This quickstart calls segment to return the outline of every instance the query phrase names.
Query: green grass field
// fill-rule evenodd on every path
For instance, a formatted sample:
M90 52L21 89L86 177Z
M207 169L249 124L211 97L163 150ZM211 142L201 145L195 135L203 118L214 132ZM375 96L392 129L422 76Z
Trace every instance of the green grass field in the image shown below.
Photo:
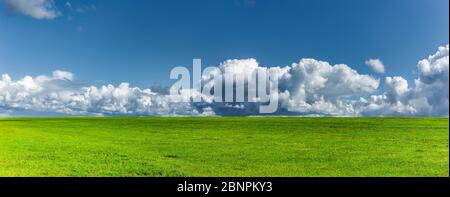
M137 118L0 118L0 176L309 176L449 176L449 131L448 118L296 118L216 117L170 117Z

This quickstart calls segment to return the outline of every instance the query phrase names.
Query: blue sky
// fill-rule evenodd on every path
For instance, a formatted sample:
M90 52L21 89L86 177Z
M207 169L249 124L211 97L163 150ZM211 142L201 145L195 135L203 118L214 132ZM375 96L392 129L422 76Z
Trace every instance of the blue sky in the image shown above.
M195 0L129 0L0 0L0 93L0 116L73 115L153 116L192 115L260 115L259 107L264 102L218 102L210 100L206 94L186 95L170 95L165 91L160 91L152 85L158 83L165 87L171 86L175 81L170 79L170 71L177 66L191 67L193 58L202 58L203 68L217 65L222 72L227 68L232 68L236 77L242 77L261 68L281 66L276 75L280 79L277 88L269 88L271 98L279 97L273 115L318 116L430 116L449 117L449 0ZM200 103L193 100L196 95L202 98ZM205 78L201 81L205 84L211 79Z
M169 86L173 81L169 80L169 72L175 66L191 66L192 58L202 58L205 65L217 65L224 60L238 58L254 58L264 66L289 65L305 57L309 57L334 63L345 63L361 73L367 73L382 78L386 75L400 75L410 81L415 78L414 71L419 60L436 51L436 47L448 44L448 0L387 0L367 1L355 0L273 1L265 0L169 1L147 0L124 1L120 0L86 1L72 1L56 0L55 5L62 15L50 20L39 20L9 11L1 3L0 26L0 73L8 73L14 78L30 75L45 74L57 69L70 71L76 74L77 79L85 81L117 84L127 82L140 87L150 87L155 81ZM386 74L374 74L363 62L370 58L379 58L385 63ZM66 2L70 2L72 8L66 7Z

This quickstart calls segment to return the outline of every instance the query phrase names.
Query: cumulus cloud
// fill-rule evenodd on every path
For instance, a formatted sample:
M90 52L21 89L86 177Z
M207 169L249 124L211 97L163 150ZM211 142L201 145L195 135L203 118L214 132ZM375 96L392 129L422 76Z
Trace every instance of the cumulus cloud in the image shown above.
M448 116L449 60L449 46L440 47L436 53L418 62L418 78L410 85L406 79L399 76L386 77L383 84L385 91L379 94L380 80L372 76L361 74L347 65L343 64L333 65L327 62L313 59L302 59L288 66L280 67L272 67L279 80L277 91L273 91L271 96L276 95L279 99L278 110L273 115L328 116ZM168 95L168 89L157 84L147 89L130 86L127 82L116 86L111 85L97 86L78 83L72 73L65 71L54 71L50 76L42 75L34 77L28 76L15 80L5 73L0 80L0 116L14 116L23 114L34 115L44 114L49 115L77 115L168 116L179 115L200 116L223 115L259 115L259 102L214 102L209 95L192 90L181 91L181 95ZM239 60L228 60L220 64L217 68L205 73L202 77L203 85L210 84L214 77L220 76L225 70L234 73L236 81L246 81L245 77L259 69L265 69L254 59L243 59ZM194 97L201 97L203 102L193 102ZM246 98L247 101L255 98Z
M312 114L321 115L350 116L358 115L358 111L353 108L354 99L359 100L359 96L366 96L377 91L379 84L379 80L367 75L360 74L355 70L344 64L331 65L327 62L311 59L302 59L297 63L283 67L272 67L271 69L275 71L279 80L279 90L271 94L278 94L279 102L278 115L308 115ZM203 83L208 84L219 73L231 72L235 77L236 81L244 81L249 74L255 72L259 69L267 68L260 65L255 59L243 59L241 60L228 60L219 65L220 72L213 71L210 75L204 76ZM215 110L216 114L223 115L253 115L259 113L258 103L246 102L244 103L213 103L211 105ZM205 100L211 102L212 98L206 97ZM246 100L254 101L252 97ZM245 87L249 88L245 82ZM220 79L224 76L218 76ZM230 84L230 81L225 82Z
M284 92L289 94L289 100L286 101L287 110L296 112L338 115L352 114L356 113L351 103L354 97L354 99L360 99L357 97L367 95L376 91L379 85L379 80L367 75L360 74L345 64L331 65L329 63L312 59L303 59L297 64L293 64L290 70L281 78L286 79L280 84L286 88Z
M409 91L408 86L408 81L403 78L399 76L396 76L392 77L386 77L385 82L387 99L388 97L390 100L391 101L395 101L400 99L405 93Z
M365 63L367 66L371 67L372 70L377 73L383 73L385 72L385 68L384 65L382 61L378 59L368 59L370 60L366 60Z
M422 113L424 115L448 115L449 103L449 44L444 47L439 47L438 51L433 55L430 56L426 59L421 60L418 65L419 74L419 78L415 80L415 88L413 92L413 101L420 100L425 101L424 106Z
M387 77L385 82L386 90L385 94L381 95L375 95L371 97L371 101L365 107L362 112L363 115L377 116L381 115L388 116L396 116L400 115L407 116L449 116L449 44L444 47L440 47L436 53L420 61L417 66L419 75L418 78L414 80L414 88L408 88L408 84L406 80L401 77Z
M130 87L128 83L123 83L116 87L112 85L107 85L99 87L91 86L83 86L79 87L73 79L73 73L62 71L55 71L52 76L47 76L43 75L35 77L27 76L18 80L13 80L9 75L3 74L0 83L0 112L4 115L9 112L14 111L27 110L41 112L52 112L61 114L76 115L156 115L202 115L203 112L209 115L214 115L210 109L200 110L197 109L189 103L179 102L173 102L178 99L170 95L163 95L153 92L149 89L142 89L135 87Z
M9 10L16 13L21 14L23 14L32 17L36 19L53 19L61 15L60 11L55 7L53 0L3 0L3 1Z

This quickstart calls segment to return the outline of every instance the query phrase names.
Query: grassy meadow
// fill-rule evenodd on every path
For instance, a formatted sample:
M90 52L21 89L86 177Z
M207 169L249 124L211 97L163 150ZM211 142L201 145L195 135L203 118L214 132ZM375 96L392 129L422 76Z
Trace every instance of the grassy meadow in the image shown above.
M448 118L312 118L278 117L140 117L95 118L74 117L70 118L0 118L0 176L166 176L307 176L381 176L385 177L398 176L449 176L449 129Z

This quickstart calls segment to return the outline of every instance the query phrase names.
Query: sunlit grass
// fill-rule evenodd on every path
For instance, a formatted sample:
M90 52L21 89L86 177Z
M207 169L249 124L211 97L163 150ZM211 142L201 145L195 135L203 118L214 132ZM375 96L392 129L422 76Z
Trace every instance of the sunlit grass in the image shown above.
M0 119L0 176L449 176L449 135L448 118L338 118L214 117L167 117L139 118L12 118Z

